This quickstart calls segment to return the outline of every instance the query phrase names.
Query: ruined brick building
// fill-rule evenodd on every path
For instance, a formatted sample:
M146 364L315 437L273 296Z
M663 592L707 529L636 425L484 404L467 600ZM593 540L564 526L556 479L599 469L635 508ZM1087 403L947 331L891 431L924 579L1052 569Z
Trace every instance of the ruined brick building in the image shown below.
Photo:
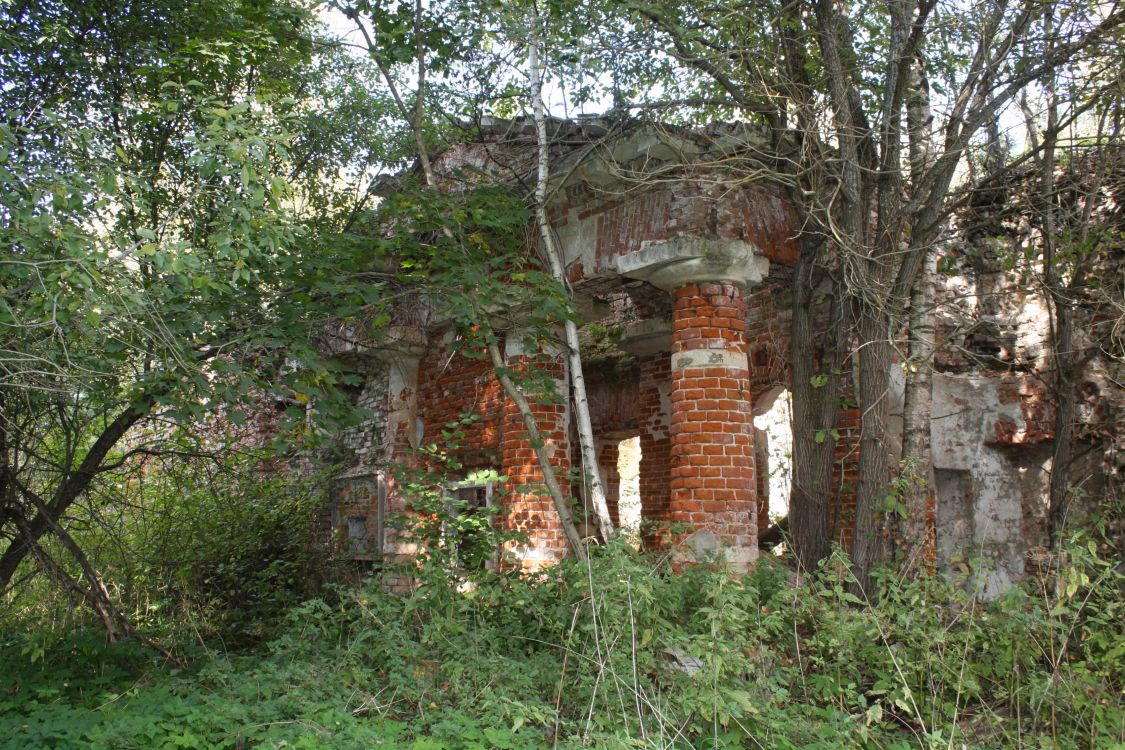
M690 531L683 544L687 554L719 553L743 567L758 555L758 536L768 525L771 463L765 434L753 421L783 399L788 382L789 291L800 226L779 185L730 167L726 157L753 148L760 135L750 126L724 126L698 131L641 126L608 132L604 122L593 118L555 124L551 215L578 308L584 317L590 406L612 513L621 521L618 460L623 440L638 450L639 515L644 522L679 524ZM354 463L335 483L334 515L337 526L357 556L411 555L413 543L387 521L409 507L395 480L395 466L416 463L415 449L439 440L446 425L472 413L455 450L463 479L449 490L488 508L496 524L520 532L524 539L507 550L508 558L532 569L568 554L553 503L536 487L543 478L515 406L505 397L487 359L454 353L450 328L418 300L368 346L354 339L338 348L367 378L357 401L375 416L360 430L344 437ZM938 334L944 338L933 385L933 443L937 502L933 521L941 564L976 551L993 559L997 587L1023 575L1025 555L1044 541L1044 496L1050 439L1051 403L1036 363L1044 343L1041 321L1033 320L1035 300L985 301L986 316L971 301L986 285L1001 283L997 274L950 276L939 288ZM535 138L529 122L488 123L479 140L452 148L436 161L439 174L467 167L502 180L532 173ZM835 439L838 483L832 525L839 540L848 542L859 423L855 409L844 410ZM535 405L554 466L562 476L579 464L569 409L563 402ZM566 361L560 349L526 352L515 330L506 339L507 366L517 368L533 359L566 389ZM900 436L884 436L889 460L896 460ZM1000 367L982 367L984 349Z

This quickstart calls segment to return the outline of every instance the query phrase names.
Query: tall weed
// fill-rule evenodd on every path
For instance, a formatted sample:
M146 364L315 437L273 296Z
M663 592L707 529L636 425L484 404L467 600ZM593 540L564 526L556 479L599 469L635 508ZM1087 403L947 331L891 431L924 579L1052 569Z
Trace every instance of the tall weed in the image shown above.
M750 576L702 565L678 571L623 544L596 550L589 563L568 562L530 577L484 570L452 575L444 564L415 568L418 586L409 596L388 594L378 580L291 608L277 637L256 654L202 658L192 671L174 675L137 662L95 685L94 671L75 675L67 688L51 692L54 651L41 658L37 675L18 654L19 637L5 643L5 684L0 714L0 747L359 747L464 748L612 747L629 748L1113 748L1125 741L1122 575L1093 540L1082 536L1067 547L1061 565L991 603L973 596L972 581L933 576L903 580L883 571L878 602L861 601L848 593L847 560L838 553L817 573L799 578L773 559L763 558ZM104 649L78 658L106 659Z

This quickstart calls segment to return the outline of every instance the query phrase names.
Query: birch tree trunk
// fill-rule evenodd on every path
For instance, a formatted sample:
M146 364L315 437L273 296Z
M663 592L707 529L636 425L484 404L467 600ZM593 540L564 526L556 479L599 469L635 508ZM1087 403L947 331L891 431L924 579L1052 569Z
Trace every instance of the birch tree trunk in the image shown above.
M928 562L925 558L935 542L929 518L935 491L931 444L932 393L934 338L934 281L937 265L937 254L931 249L924 262L922 276L916 284L911 299L909 330L909 351L905 375L903 423L903 471L911 475L902 501L905 507L905 517L898 526L899 532L894 539L903 567L907 570L915 570Z
M534 211L542 246L554 276L563 287L568 287L560 252L547 215L546 204L549 175L549 145L544 104L542 98L542 84L545 71L540 52L542 18L537 3L533 3L532 26L528 44L528 70L533 117L536 129L538 150L538 169L534 200ZM607 541L613 537L615 531L608 507L595 445L584 378L577 325L569 318L564 321L565 341L569 363L568 371L579 438L584 475L589 483L589 494L602 536Z
M921 277L915 282L911 296L908 330L908 354L904 385L902 470L912 474L904 496L905 515L893 540L898 547L897 554L906 570L917 569L936 542L928 514L936 499L931 444L932 392L933 376L935 283L937 271L937 250L929 247L922 262ZM907 114L911 184L916 185L931 166L933 149L932 116L928 83L920 61L915 60L911 66L910 89L907 100Z

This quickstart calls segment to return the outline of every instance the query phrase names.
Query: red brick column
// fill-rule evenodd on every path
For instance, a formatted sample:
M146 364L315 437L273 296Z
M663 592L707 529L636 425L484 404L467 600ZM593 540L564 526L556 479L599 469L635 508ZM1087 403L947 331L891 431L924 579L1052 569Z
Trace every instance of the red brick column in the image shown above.
M558 561L571 552L556 509L543 481L543 474L521 415L513 400L505 398L500 439L501 474L508 477L503 520L505 527L523 535L527 538L507 547L525 569L532 570ZM549 404L537 394L529 393L528 398L536 418L543 442L563 487L568 487L565 477L571 466L568 431L569 417L565 401ZM566 394L566 377L565 366L561 358L547 355L525 356L517 350L509 350L508 366L517 371L532 366L555 379L561 394Z
M692 529L680 546L685 558L720 554L737 567L744 568L757 557L757 534L752 407L749 390L745 332L746 307L738 286L731 283L688 283L674 290L671 377L671 443L670 520Z

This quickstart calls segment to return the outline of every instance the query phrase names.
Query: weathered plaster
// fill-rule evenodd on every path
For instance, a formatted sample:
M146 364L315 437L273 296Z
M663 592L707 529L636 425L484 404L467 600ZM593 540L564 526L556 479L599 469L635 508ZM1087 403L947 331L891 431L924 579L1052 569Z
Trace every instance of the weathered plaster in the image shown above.
M934 468L937 475L938 541L940 559L947 564L955 559L984 558L989 568L980 582L987 595L994 596L1024 576L1024 561L1027 548L1024 531L1025 504L1046 497L1040 482L1046 475L1037 450L1027 457L1025 447L995 445L996 425L1008 423L1026 429L1020 402L1003 397L1003 390L1008 386L1001 378L977 375L954 375L937 373L934 377L931 441Z

